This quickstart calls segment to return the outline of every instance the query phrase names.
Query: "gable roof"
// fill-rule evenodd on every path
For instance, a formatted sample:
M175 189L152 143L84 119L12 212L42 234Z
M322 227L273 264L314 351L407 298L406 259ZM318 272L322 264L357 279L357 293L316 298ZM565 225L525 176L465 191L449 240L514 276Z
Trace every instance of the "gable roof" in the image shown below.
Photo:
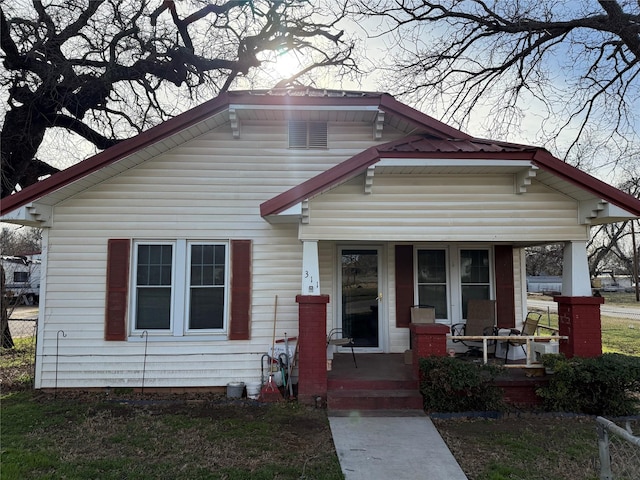
M389 158L448 159L459 161L464 159L527 160L540 169L623 209L633 215L640 216L640 200L617 189L554 157L542 148L476 138L441 122L394 99L391 95L383 93L304 89L270 90L227 92L142 133L3 199L0 205L0 216L37 201L46 205L53 205L108 178L135 166L230 120L230 110L249 109L253 111L278 110L284 115L296 109L307 108L366 110L372 115L381 112L407 131L411 127L413 134L404 138L369 148L342 163L263 203L260 207L262 216L275 215L304 200L334 187L361 173L369 167Z
M466 136L462 138L435 139L424 135L415 135L369 148L349 159L261 204L261 215L265 217L280 213L304 200L324 192L353 178L384 159L449 159L453 161L489 159L499 161L527 160L536 167L603 200L619 207L632 215L640 216L640 200L558 159L542 148L505 142L500 142Z
M308 107L370 108L394 115L416 128L418 132L429 134L435 138L472 138L466 134L396 100L390 94L369 92L355 92L308 89L263 90L224 92L217 97L116 145L3 199L0 206L0 216L66 188L67 192L51 198L51 205L105 179L142 162L202 133L207 129L229 121L229 109L239 106L259 108L277 107L282 109ZM107 167L111 167L125 160L129 162L107 172ZM145 149L154 151L145 155ZM106 174L95 175L103 170ZM77 188L68 188L75 183ZM221 117L216 123L215 117Z

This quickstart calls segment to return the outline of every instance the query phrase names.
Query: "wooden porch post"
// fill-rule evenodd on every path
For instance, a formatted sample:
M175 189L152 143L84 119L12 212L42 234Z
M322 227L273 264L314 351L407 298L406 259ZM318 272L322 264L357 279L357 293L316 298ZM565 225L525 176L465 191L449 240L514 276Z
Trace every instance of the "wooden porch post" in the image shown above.
M563 259L562 296L573 297L591 297L592 295L586 247L586 242L578 241L565 242L563 254Z
M318 241L303 241L303 263L302 278L301 295L320 295L319 272L318 245Z

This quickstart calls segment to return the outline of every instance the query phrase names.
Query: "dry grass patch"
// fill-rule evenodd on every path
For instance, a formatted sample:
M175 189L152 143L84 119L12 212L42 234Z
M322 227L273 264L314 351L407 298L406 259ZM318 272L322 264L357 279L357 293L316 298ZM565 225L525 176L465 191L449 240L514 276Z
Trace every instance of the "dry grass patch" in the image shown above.
M46 395L21 393L7 396L3 399L3 422L12 425L4 429L3 479L43 478L166 479L338 479L343 478L335 451L325 411L308 408L297 404L261 404L249 401L230 401L223 397L187 401L183 398L135 400L127 403L107 402L95 395L84 398L54 398Z
M433 420L440 433L470 480L505 480L509 479L528 480L597 480L598 451L595 422L595 418L585 417L556 417L540 415L526 418Z

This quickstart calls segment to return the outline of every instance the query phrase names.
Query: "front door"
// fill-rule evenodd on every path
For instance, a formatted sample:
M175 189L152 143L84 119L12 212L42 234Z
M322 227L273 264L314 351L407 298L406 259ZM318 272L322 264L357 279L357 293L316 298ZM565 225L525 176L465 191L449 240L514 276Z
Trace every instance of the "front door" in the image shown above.
M355 346L367 351L381 351L379 302L381 301L379 280L380 258L379 248L373 247L368 248L340 248L341 265L340 272L341 297L340 310L341 327L343 331L342 336L353 338Z

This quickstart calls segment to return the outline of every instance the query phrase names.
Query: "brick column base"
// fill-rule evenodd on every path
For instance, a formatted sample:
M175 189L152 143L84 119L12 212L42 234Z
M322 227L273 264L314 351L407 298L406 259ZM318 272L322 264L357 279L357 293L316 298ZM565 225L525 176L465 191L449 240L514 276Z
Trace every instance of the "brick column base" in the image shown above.
M411 323L410 328L412 351L412 359L414 371L416 378L419 378L419 359L432 356L447 356L447 334L451 333L448 326L440 324L415 324Z
M317 397L321 397L324 403L327 395L327 375L326 314L329 295L318 295L312 296L298 295L295 300L299 305L298 366L299 371L298 388L298 402L313 405Z
M560 336L568 336L569 340L560 342L560 352L568 358L576 356L581 357L594 357L602 355L600 304L604 303L604 298L598 297L577 297L559 296L553 298L558 304L559 332Z

